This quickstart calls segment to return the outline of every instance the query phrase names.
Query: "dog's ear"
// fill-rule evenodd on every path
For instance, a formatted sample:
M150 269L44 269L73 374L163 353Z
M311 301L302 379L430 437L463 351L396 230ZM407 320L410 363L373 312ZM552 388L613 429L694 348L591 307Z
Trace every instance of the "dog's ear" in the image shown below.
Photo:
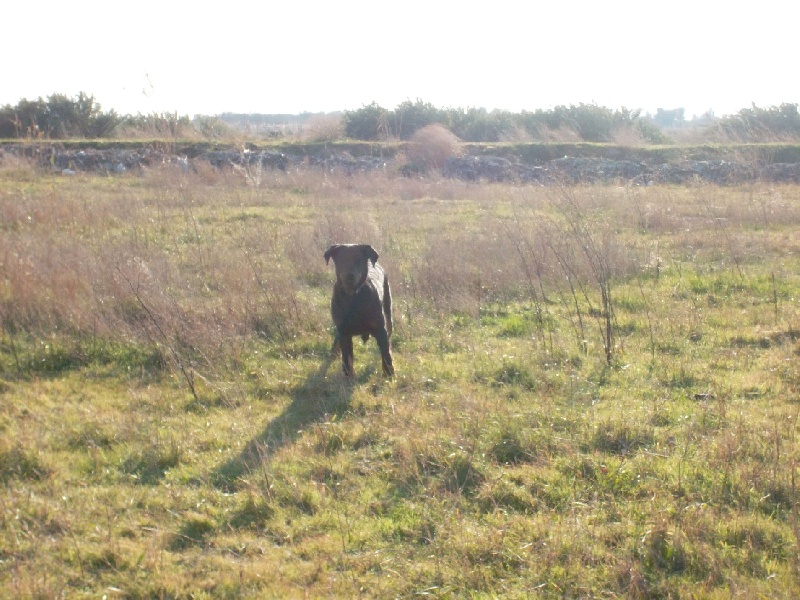
M375 250L371 245L363 244L362 249L366 257L372 261L373 267L377 261L379 257L378 253Z
M326 265L329 264L329 260L336 257L334 256L341 246L340 244L334 244L329 247L324 254L325 262L326 260Z

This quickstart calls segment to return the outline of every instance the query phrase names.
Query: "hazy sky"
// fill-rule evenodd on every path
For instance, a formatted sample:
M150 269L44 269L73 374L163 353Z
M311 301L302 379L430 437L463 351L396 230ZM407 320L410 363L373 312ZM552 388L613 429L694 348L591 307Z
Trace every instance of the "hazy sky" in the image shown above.
M549 108L561 104L595 103L612 108L685 108L687 117L713 109L718 116L755 104L761 107L800 101L797 49L797 26L800 8L787 0L739 3L696 0L580 1L550 0L546 2L401 0L391 2L348 0L322 2L297 0L216 2L43 0L33 3L11 0L2 8L2 74L0 78L0 106L59 92L73 97L81 91L93 94L104 109L125 113L177 112L182 115L234 112L293 113L355 109L374 101L390 110L405 100L421 99L438 107L479 107L517 111Z

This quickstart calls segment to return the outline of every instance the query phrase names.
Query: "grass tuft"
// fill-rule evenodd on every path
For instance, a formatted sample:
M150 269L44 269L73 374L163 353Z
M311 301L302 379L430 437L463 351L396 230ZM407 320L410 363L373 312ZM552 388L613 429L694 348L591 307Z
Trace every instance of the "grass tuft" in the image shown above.
M178 466L180 459L180 448L173 442L167 444L159 443L154 446L133 451L121 464L121 471L142 485L155 485L161 481L168 470Z
M189 515L185 519L178 532L173 535L169 541L167 546L171 551L178 552L184 551L191 547L198 546L202 547L206 542L206 538L216 529L216 525L207 517L200 515Z
M13 480L26 481L38 481L47 477L49 473L49 469L43 465L41 461L35 454L23 447L17 446L5 449L0 449L0 481L7 483Z
M651 447L654 443L653 431L645 427L639 427L625 423L619 423L608 421L599 423L596 427L589 441L589 448L603 453L619 455L627 455L635 452L640 449Z

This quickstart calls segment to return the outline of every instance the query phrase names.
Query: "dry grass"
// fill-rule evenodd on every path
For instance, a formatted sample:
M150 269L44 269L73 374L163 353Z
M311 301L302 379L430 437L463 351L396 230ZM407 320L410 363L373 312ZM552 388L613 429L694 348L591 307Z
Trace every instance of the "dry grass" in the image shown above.
M22 163L0 166L0 482L0 587L15 597L93 596L160 597L368 596L644 597L791 597L798 586L797 444L800 218L798 186L545 188L400 178L387 173L342 177L316 172L264 172L257 178L226 171L154 171L143 177L60 177L43 174ZM357 382L349 386L338 373L315 376L330 346L328 303L333 276L321 257L330 242L368 241L377 248L394 288L396 379L380 380L374 345L359 346Z
M301 135L301 139L316 142L333 142L344 138L344 125L342 115L325 114L327 115L321 115L313 116L304 124Z

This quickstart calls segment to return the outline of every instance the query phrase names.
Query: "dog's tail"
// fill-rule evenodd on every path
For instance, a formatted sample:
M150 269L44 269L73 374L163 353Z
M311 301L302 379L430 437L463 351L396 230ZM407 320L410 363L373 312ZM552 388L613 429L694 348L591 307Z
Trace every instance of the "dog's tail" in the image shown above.
M388 280L388 277L384 276L383 310L385 319L387 332L389 336L391 336L393 323L392 322L392 301L391 292Z

